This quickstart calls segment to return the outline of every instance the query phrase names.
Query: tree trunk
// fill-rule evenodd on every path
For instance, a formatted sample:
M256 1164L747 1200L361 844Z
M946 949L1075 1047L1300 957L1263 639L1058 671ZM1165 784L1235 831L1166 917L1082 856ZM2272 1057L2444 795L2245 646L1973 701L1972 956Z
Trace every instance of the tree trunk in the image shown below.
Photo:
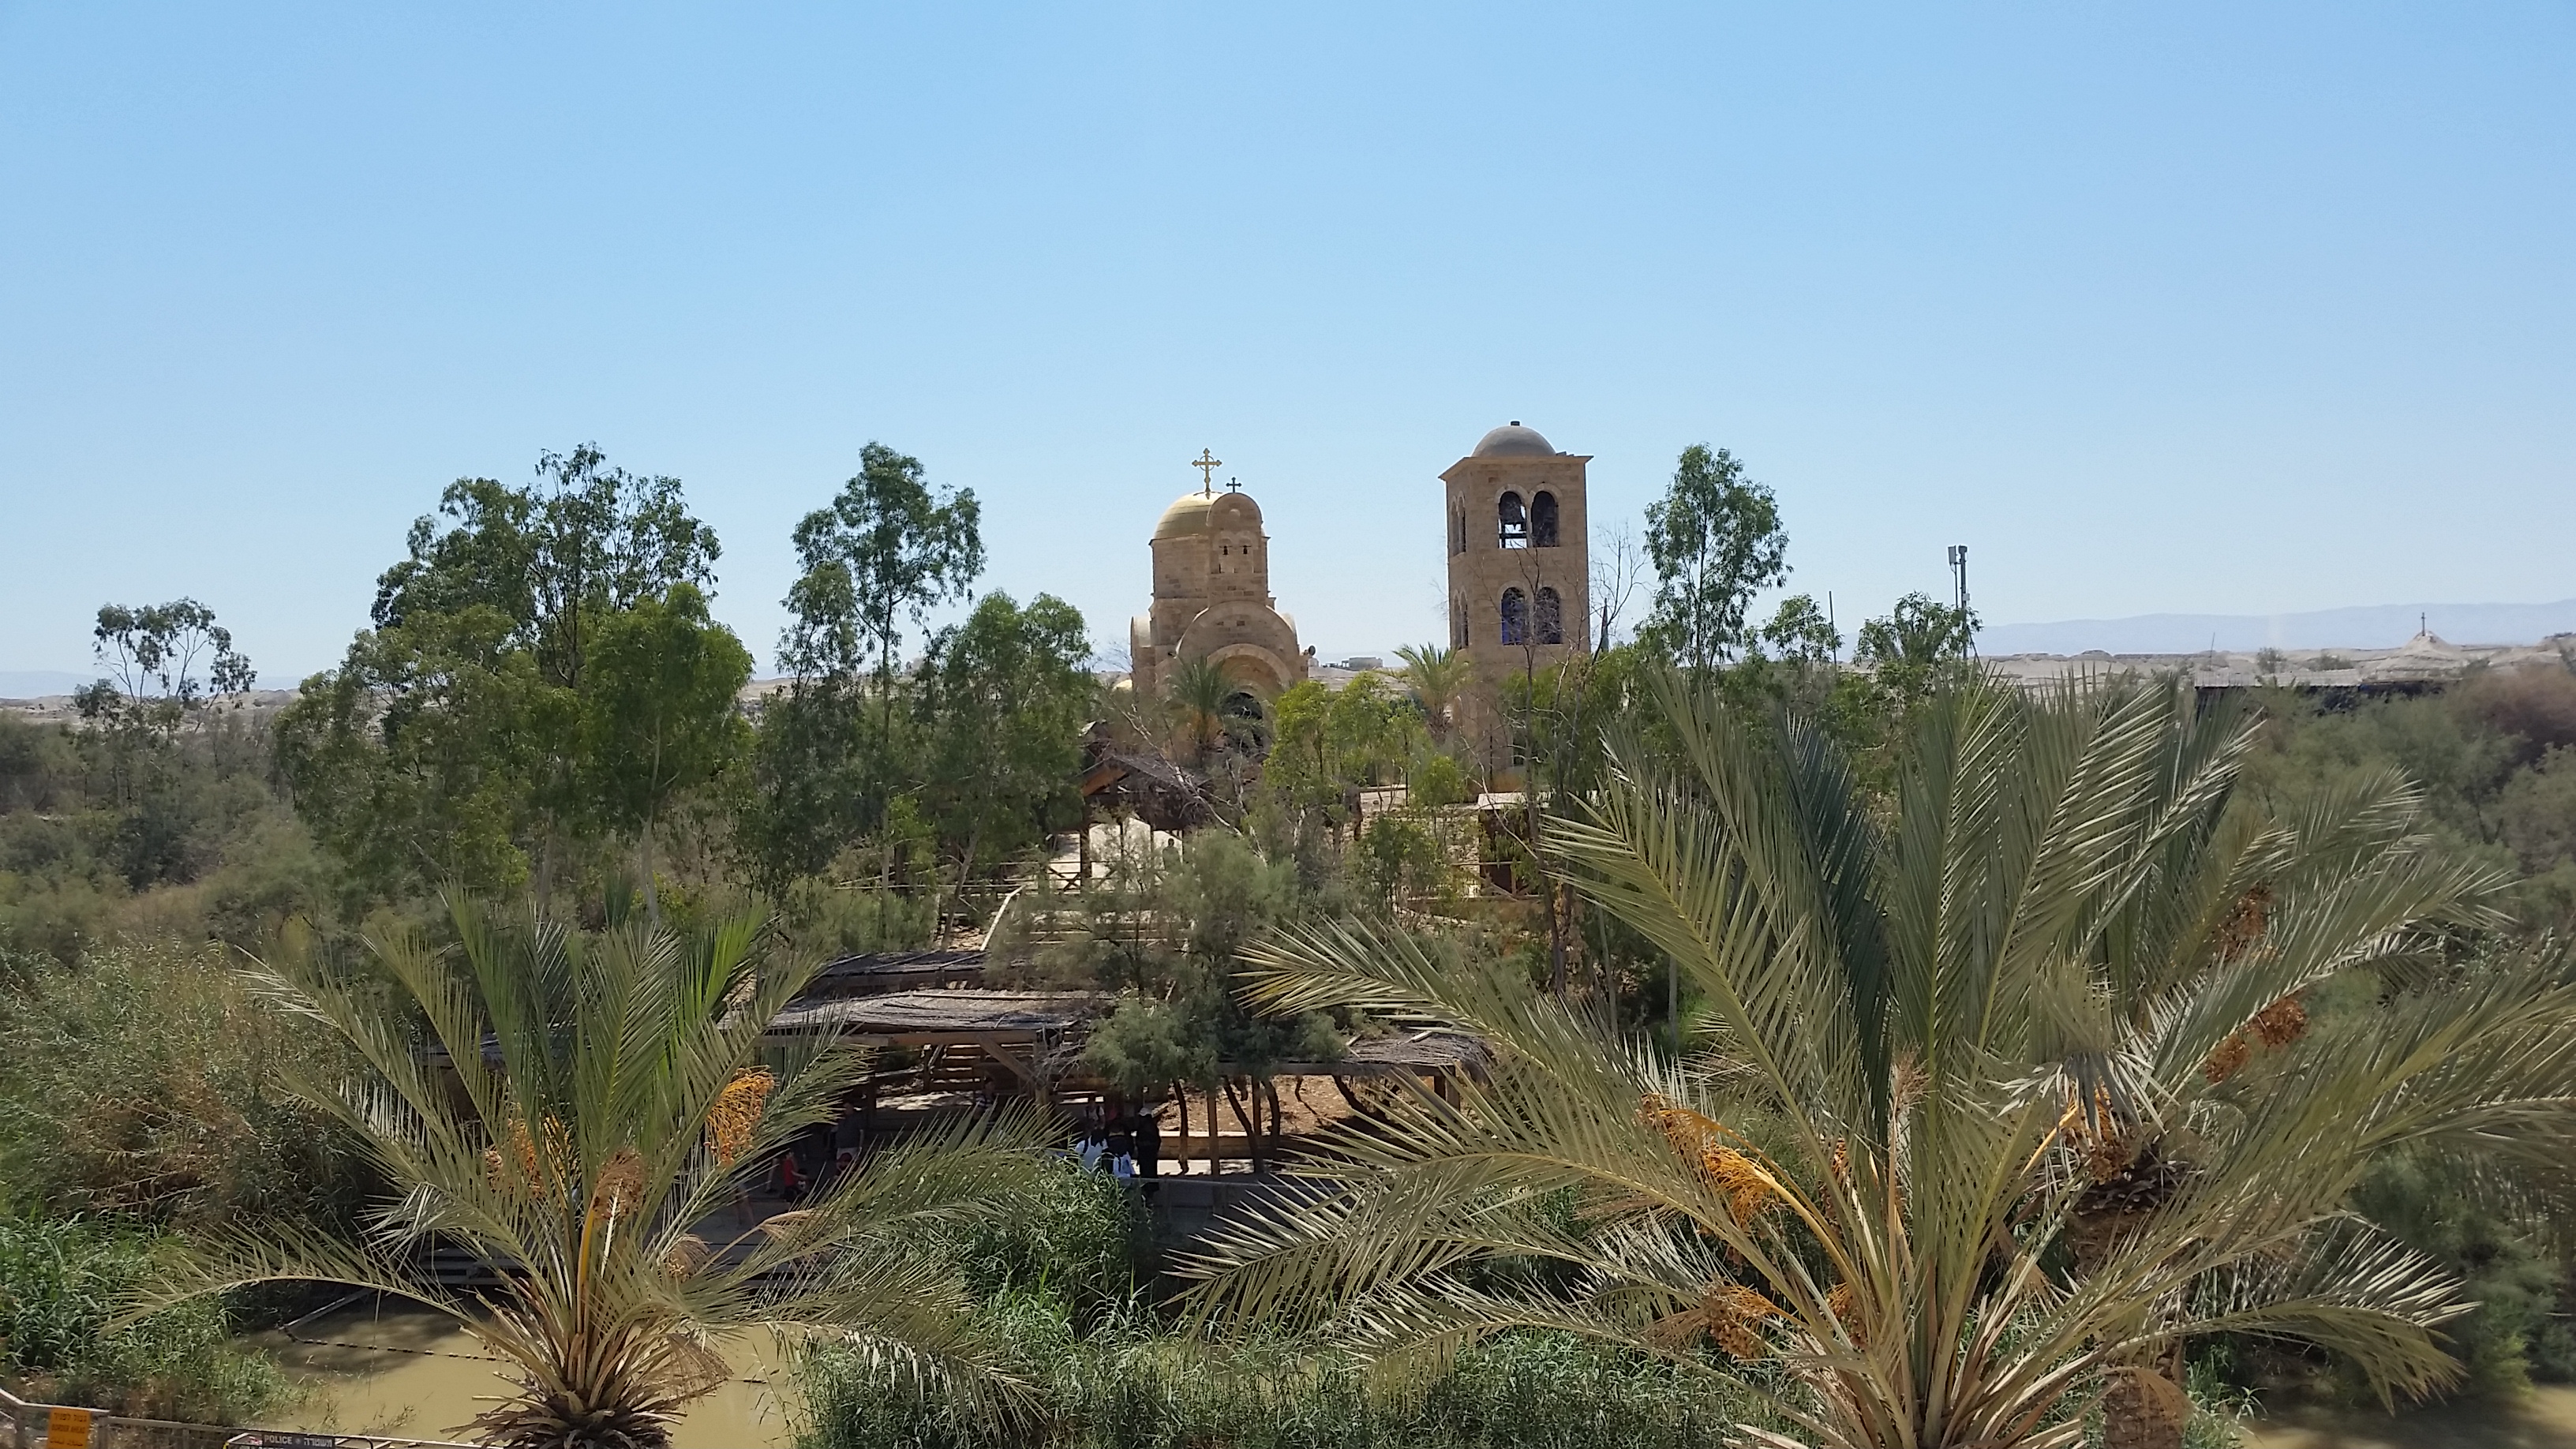
M1206 1088L1207 1105L1206 1118L1207 1125L1209 1170L1211 1177L1222 1173L1222 1159L1219 1149L1219 1140L1221 1133L1221 1120L1218 1108L1218 1086L1212 1082Z
M1257 1090L1248 1112L1245 1102L1238 1096L1234 1083L1230 1080L1224 1084L1225 1096L1238 1121L1245 1129L1252 1170L1256 1176L1263 1170L1262 1132L1257 1118L1260 1106Z
M2102 1401L2103 1449L2183 1449L2185 1428L2193 1409L2185 1390L2153 1367L2138 1365L2117 1371Z
M640 843L644 890L648 913L648 923L657 934L661 927L654 873L653 852L654 823L649 816L642 827Z
M1344 1078L1337 1075L1331 1079L1338 1092L1357 1115L1370 1120L1382 1120L1383 1114L1365 1102L1351 1090Z
M1549 943L1549 977L1551 994L1562 1003L1568 994L1568 958L1557 886L1542 877L1540 881L1545 924ZM1536 842L1534 837L1532 844L1532 856L1536 860Z
M970 830L965 852L961 860L956 896L961 908L976 853L980 846L980 818L978 824ZM942 924L947 896L943 886L935 882L931 948L938 949L942 946Z

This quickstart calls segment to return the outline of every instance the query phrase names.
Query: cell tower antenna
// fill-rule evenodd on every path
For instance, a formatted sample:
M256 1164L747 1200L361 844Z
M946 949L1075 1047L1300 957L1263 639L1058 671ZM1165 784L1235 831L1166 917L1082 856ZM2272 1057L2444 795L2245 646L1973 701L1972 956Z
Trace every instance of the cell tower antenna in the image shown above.
M1954 576L1955 606L1964 613L1968 607L1969 595L1967 576L1968 549L1966 545L1950 545L1947 550L1948 564Z

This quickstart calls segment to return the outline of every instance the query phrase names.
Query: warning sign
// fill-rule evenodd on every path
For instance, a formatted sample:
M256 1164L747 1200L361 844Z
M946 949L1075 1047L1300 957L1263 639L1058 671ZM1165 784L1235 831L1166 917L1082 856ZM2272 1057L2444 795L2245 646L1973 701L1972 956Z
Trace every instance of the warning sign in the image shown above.
M54 1407L49 1410L44 1449L90 1449L92 1441L92 1412L81 1408Z

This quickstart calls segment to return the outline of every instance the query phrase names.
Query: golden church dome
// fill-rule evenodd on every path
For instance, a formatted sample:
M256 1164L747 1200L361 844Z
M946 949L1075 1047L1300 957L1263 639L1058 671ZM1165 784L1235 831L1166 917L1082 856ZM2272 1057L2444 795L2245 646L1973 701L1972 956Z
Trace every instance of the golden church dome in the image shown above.
M1203 533L1207 531L1209 510L1214 500L1211 496L1195 491L1182 496L1166 509L1157 524L1153 534L1155 541Z
M1159 540L1206 534L1212 525L1232 529L1259 528L1264 520L1259 504L1247 493L1230 490L1216 493L1195 492L1184 495L1167 508L1156 527L1152 538Z

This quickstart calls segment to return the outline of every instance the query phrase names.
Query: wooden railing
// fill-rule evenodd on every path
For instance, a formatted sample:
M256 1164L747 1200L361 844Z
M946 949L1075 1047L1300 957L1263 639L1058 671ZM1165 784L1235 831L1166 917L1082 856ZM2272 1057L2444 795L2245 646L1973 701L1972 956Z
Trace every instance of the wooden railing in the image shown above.
M225 1427L120 1415L84 1407L30 1402L0 1388L0 1445L7 1449L477 1449L471 1445L406 1438Z

